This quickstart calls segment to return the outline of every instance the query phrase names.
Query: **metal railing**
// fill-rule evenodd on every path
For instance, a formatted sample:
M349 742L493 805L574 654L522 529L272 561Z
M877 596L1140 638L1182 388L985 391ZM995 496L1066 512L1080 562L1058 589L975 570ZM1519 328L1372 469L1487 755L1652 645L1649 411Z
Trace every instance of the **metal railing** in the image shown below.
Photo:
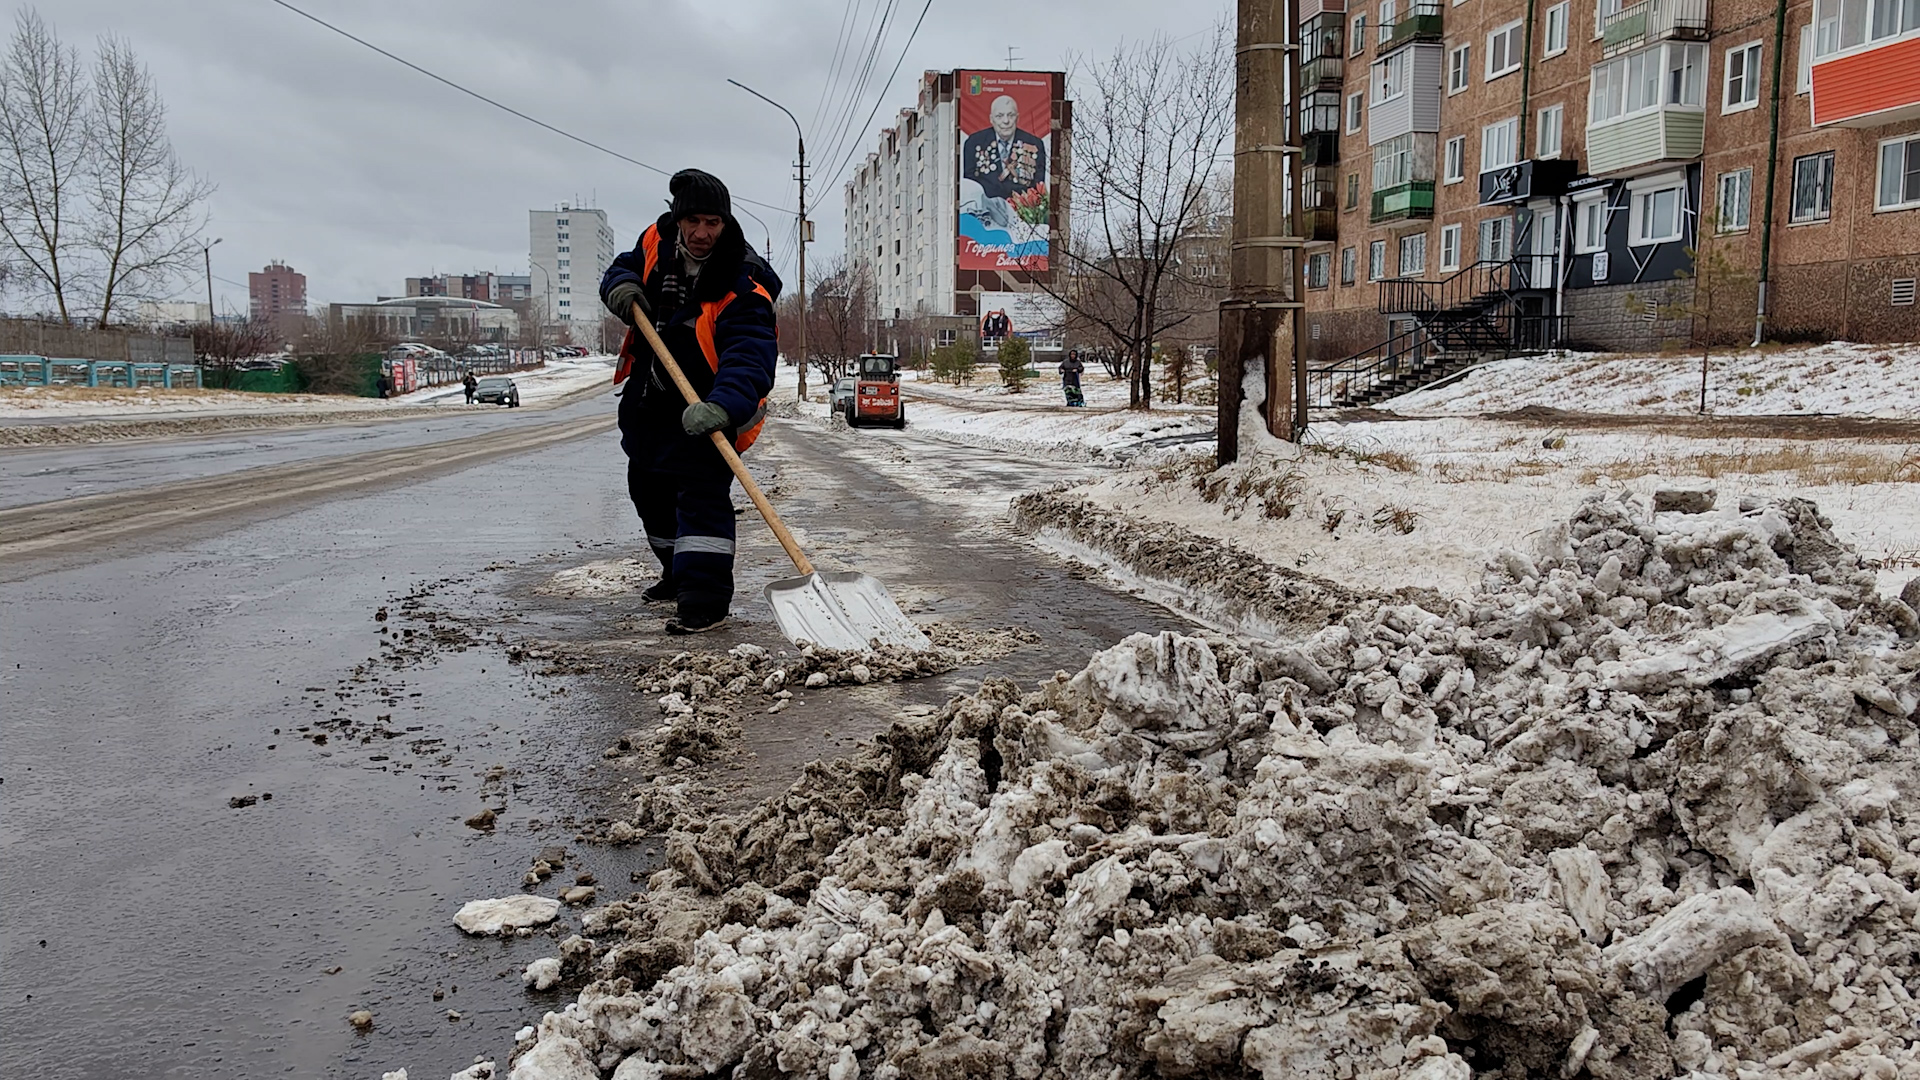
M1403 218L1429 218L1433 216L1435 183L1431 180L1416 180L1373 191L1371 195L1370 223Z
M0 385L109 387L130 388L199 388L202 384L202 369L196 365L159 362L101 361L72 358L52 358L34 355L0 355Z
M1357 407L1418 389L1479 361L1547 351L1564 342L1569 317L1511 311L1478 313L1469 322L1454 324L1426 323L1399 331L1372 348L1308 373L1308 407L1329 409Z
M1504 298L1514 290L1525 288L1524 271L1517 260L1487 260L1474 263L1445 278L1434 280L1407 278L1390 278L1378 282L1379 311L1384 314L1419 314L1462 309L1482 302L1487 298Z
M1604 17L1602 23L1603 54L1608 55L1638 46L1672 38L1691 40L1705 39L1708 28L1708 0L1642 0Z
M1308 372L1308 407L1321 409L1350 407L1380 384L1407 372L1426 366L1429 349L1428 337L1422 329L1414 327L1396 332L1383 342L1362 352Z
M1436 2L1416 2L1408 11L1406 15L1394 23L1381 45L1381 52L1390 50L1408 41L1419 39L1439 38L1443 34L1442 13L1441 5Z

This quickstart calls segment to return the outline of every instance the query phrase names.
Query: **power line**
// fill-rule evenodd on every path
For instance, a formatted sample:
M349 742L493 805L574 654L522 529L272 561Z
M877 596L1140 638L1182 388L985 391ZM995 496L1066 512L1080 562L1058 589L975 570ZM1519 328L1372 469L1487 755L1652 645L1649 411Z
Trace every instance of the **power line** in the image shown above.
M870 130L873 121L887 92L898 72L917 35L932 4L932 0L926 0L922 10L888 78L881 86L872 110L863 127ZM828 176L826 182L829 187L836 182L852 159L859 144L855 143Z
M876 3L877 21L873 24L872 35L859 70L846 97L846 105L830 126L833 132L827 142L825 153L819 155L819 160L832 161L838 157L847 139L851 137L857 141L863 139L865 135L851 131L851 123L857 112L859 98L864 95L872 77L875 64L884 49L886 39L891 30L893 15L897 7L897 0L887 0L884 9Z
M270 1L323 27L442 84L550 132L662 176L672 176L669 171L631 157L536 118L433 72L303 10L284 0ZM740 196L733 196L742 202L771 209L780 209L769 204Z

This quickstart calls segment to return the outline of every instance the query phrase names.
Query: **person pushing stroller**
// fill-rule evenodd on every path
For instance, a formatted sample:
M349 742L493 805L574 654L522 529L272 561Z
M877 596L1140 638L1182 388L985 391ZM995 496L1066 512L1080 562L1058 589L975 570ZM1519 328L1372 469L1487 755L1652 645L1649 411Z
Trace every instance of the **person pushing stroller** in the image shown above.
M1079 355L1078 348L1068 352L1059 367L1066 403L1070 407L1084 407L1085 401L1081 385L1081 379L1085 366Z

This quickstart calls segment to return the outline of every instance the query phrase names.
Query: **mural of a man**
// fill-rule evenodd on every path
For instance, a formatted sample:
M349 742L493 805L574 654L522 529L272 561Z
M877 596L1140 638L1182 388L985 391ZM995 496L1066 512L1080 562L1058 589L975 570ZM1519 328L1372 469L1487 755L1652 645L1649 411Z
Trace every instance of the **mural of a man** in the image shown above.
M963 176L980 184L984 198L1004 199L1047 183L1046 145L1042 139L1018 127L1019 108L1013 96L1003 95L995 100L990 109L991 126L967 137L962 150Z

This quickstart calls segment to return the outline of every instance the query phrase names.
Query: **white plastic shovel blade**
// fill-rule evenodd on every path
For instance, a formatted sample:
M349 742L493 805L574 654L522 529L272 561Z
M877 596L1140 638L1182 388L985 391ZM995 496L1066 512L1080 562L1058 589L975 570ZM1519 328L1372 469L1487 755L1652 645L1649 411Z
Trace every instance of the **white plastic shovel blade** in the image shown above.
M818 572L808 575L774 581L763 592L781 632L795 644L806 642L819 647L847 651L866 651L876 644L923 650L931 648L930 641L900 609L879 579L858 572Z

